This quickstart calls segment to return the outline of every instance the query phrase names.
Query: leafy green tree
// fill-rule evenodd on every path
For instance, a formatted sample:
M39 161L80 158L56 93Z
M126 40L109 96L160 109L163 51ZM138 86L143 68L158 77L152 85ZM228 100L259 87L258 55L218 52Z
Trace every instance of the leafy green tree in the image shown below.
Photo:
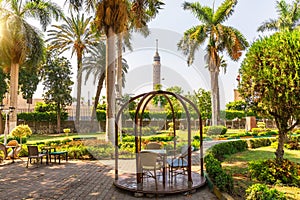
M71 80L71 65L69 61L64 57L59 57L54 53L48 55L46 64L44 66L44 90L46 91L43 95L44 99L46 103L50 103L55 105L57 114L57 133L60 133L61 117L61 111L64 110L67 105L71 105L72 101L72 97L71 95L73 82Z
M234 110L245 111L246 107L247 107L247 103L244 101L238 100L240 101L235 101L227 103L226 106L226 110Z
M157 96L153 97L152 102L152 104L156 106L163 107L168 103L166 98L162 95L155 95ZM160 84L158 84L154 86L155 91L158 91L162 89L162 85Z
M54 17L57 19L62 15L62 11L56 4L49 1L39 0L33 1L11 0L1 0L0 15L1 33L0 42L0 63L9 68L10 72L10 85L9 89L10 97L10 106L17 108L19 103L17 102L18 96L19 72L19 67L21 66L34 68L40 65L44 55L44 43L42 39L41 34L36 28L26 21L27 17L38 19L44 31L51 22L51 18ZM17 120L16 108L12 114L10 120L10 126L15 127Z
M202 24L193 27L185 31L183 37L178 44L178 48L182 50L184 55L188 55L188 65L192 64L194 60L194 56L195 52L201 45L206 44L206 54L205 58L210 72L212 100L212 125L218 125L220 118L220 107L219 86L218 79L220 67L227 67L222 54L225 51L232 60L237 61L241 56L243 51L248 47L248 43L242 34L238 30L233 27L227 26L223 24L234 12L234 8L237 3L237 0L224 0L224 2L216 9L201 5L199 2L190 3L185 1L182 9L191 11Z
M211 101L211 92L209 91L205 91L205 90L201 88L197 90L199 91L194 91L196 99L196 104L200 112L201 116L203 120L207 119L211 119L212 112Z
M171 102L174 110L174 113L176 118L180 118L183 111L183 108L181 104L175 97L171 96L169 96ZM184 92L182 88L178 86L174 86L166 89L166 91L172 92L176 94L183 95ZM167 114L168 115L170 116L172 112L171 108L169 103L166 103L165 107L164 107Z
M283 147L288 132L292 130L300 121L300 109L299 105L300 99L300 80L299 76L300 72L300 31L293 31L291 32L279 32L269 37L262 38L253 43L244 59L240 70L241 72L242 81L239 87L239 90L241 94L252 107L254 109L259 112L268 114L274 117L277 127L279 130L278 146L275 154L278 162L282 162L284 153Z
M91 31L90 26L91 20L92 22L92 17L85 18L83 14L78 14L74 16L71 12L71 17L63 17L64 24L60 25L54 25L51 27L56 28L48 31L49 40L46 40L50 42L50 50L57 50L61 53L71 49L72 54L70 55L76 54L77 60L77 89L76 118L75 123L77 127L79 127L80 111L81 88L82 84L82 74L81 72L82 68L83 56L94 48L98 42L98 39L95 34Z
M288 4L285 0L279 0L281 1L276 1L276 6L278 14L279 14L278 19L268 19L270 20L264 22L260 27L259 25L258 31L262 31L260 32L267 31L290 31L294 29L299 26L300 12L300 7L299 0L295 0L292 4Z
M33 95L37 89L37 87L40 81L41 74L39 74L39 69L34 69L36 68L31 69L27 69L21 68L20 71L19 83L21 88L22 95L24 99L27 99L27 103L32 103L32 99Z

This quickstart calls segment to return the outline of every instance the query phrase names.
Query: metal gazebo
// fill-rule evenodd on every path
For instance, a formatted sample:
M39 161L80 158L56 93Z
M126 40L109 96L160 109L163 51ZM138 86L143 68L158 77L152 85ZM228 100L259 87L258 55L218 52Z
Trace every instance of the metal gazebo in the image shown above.
M119 188L132 192L146 194L150 193L155 194L169 194L193 191L194 190L203 186L206 184L206 180L204 176L203 163L204 163L203 156L203 143L202 122L200 113L196 105L184 96L167 91L163 91L159 90L141 94L134 97L122 105L116 117L115 130L115 178L114 185ZM140 167L140 157L142 137L143 115L148 104L155 96L164 96L169 104L172 111L173 132L174 138L176 137L176 119L172 102L169 97L175 97L182 106L186 115L187 125L187 143L188 147L187 158L187 175L179 176L175 181L171 181L166 174L167 166L165 165L163 169L163 179L159 183L159 187L153 189L153 181L147 181L143 184L141 180L143 174L138 170ZM118 133L119 131L118 122L124 110L129 104L135 100L139 100L135 112L133 128L134 126L135 146L135 161L136 171L133 173L120 173L119 168L119 146ZM199 165L200 170L194 171L192 169L192 157L191 134L191 116L187 104L196 112L199 122L200 144L198 153L195 160L197 160ZM172 147L176 148L176 138Z

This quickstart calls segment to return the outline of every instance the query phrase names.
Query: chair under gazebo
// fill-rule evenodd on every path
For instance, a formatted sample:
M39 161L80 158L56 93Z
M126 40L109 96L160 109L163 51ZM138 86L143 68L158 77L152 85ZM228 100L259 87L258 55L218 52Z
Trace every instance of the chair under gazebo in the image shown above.
M119 188L131 192L145 194L169 194L190 192L205 185L206 181L204 175L203 162L203 149L202 122L200 113L196 105L184 96L167 91L163 91L159 90L141 94L134 97L122 105L116 117L115 134L115 176L114 185ZM148 104L156 96L164 96L169 104L172 111L173 133L174 138L173 143L173 150L176 151L176 119L172 102L169 97L175 97L182 106L185 113L187 124L187 136L186 153L182 161L178 159L177 161L167 158L168 152L164 149L152 150L146 149L142 149L142 137L143 115ZM118 168L123 168L125 167L120 165L119 152L119 143L118 134L119 130L118 123L126 107L132 102L138 100L133 123L135 142L135 158L131 161L135 163L135 171L120 172L122 171ZM155 178L144 177L145 173L142 171L143 167L141 161L141 157L145 151L158 153L162 160L162 170L155 174ZM199 122L200 143L196 161L197 163L194 161L192 167L192 151L191 116L187 105L194 110L197 115ZM179 174L177 171L173 174L174 170L181 170ZM122 161L122 165L126 165L126 161ZM174 167L169 163L174 161ZM175 166L176 165L186 165L184 166ZM175 160L177 155L174 154Z

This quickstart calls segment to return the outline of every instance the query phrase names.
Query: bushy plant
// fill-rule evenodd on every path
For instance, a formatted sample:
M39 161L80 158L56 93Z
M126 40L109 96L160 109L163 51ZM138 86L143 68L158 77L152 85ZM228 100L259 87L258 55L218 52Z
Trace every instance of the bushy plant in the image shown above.
M265 129L266 127L266 126L265 122L257 122L257 127L261 129Z
M19 112L17 116L18 120L22 120L26 122L35 121L41 121L56 122L57 118L57 113L54 111L42 112L38 112L34 111L36 112L32 112L26 113L27 112L20 113ZM66 112L61 112L61 120L65 121L66 120L68 119L68 113Z
M200 141L198 140L193 140L191 145L193 145L191 146L195 149L193 150L198 150L200 147Z
M221 162L216 159L213 155L209 153L210 154L207 154L204 158L204 160L206 171L209 175L212 180L214 180L216 176L222 172Z
M264 131L264 129L260 128L252 128L251 131L253 136L257 136L259 133Z
M124 135L126 136L123 136L122 141L123 142L135 142L135 136L128 135Z
M270 160L258 161L253 161L249 162L248 168L250 176L253 179L264 182L269 184L280 183L284 184L300 186L300 176L298 173L300 169L300 165L292 162L286 159L284 159L281 164L275 161L277 160L268 159Z
M258 136L267 136L278 135L278 132L269 130L270 131L266 131L260 132L259 131Z
M246 190L246 200L281 200L285 200L287 199L283 193L275 189L270 189L264 184L255 184L251 186Z
M285 146L287 149L294 150L300 150L300 143L299 143L296 141L290 141L286 143Z
M246 150L247 148L247 142L244 140L240 140L236 141L233 141L221 143L213 146L209 151L212 153L214 157L220 161L224 160L225 156L228 155L229 155Z
M125 152L134 153L135 151L135 143L133 142L121 142L123 143L119 144L119 150Z
M224 126L209 126L208 128L204 127L204 134L205 134L209 136L223 135L226 134L227 130L228 129Z
M153 137L149 137L148 140L151 141L155 141L164 142L173 141L174 137L175 136L151 136Z
M20 138L20 144L22 144L22 137L26 137L31 135L32 133L32 132L29 126L28 125L24 125L22 124L17 126L12 130L11 134L16 137Z
M209 153L204 157L204 159L206 171L209 175L209 176L216 185L221 191L224 191L230 193L233 191L233 179L232 175L228 174L222 169L221 162L214 158L213 154Z
M247 141L249 149L250 148L254 148L252 149L266 146L269 146L274 142L278 140L275 138L255 138L257 139L252 139Z
M215 182L216 186L221 190L219 191L225 191L229 193L231 193L232 192L234 187L233 184L233 179L232 175L228 174L223 170L215 177Z

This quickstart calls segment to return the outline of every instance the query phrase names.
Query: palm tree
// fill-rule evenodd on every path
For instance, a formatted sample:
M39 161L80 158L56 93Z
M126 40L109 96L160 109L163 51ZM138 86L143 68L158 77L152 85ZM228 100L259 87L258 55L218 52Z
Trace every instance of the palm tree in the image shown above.
M86 71L85 82L85 84L92 73L94 76L93 84L95 85L96 81L98 80L96 93L94 103L91 120L92 119L93 121L95 118L96 109L99 101L101 92L105 78L106 62L106 48L104 43L100 42L97 47L96 51L92 51L90 55L84 58L83 62L84 68L83 66L82 71ZM124 58L122 61L122 79L123 81L121 85L124 86L125 82L124 80L125 75L128 71L129 66L128 66L127 62Z
M34 27L29 23L26 22L26 17L32 17L38 19L44 31L51 22L51 18L55 17L56 20L63 15L62 11L56 4L49 1L37 0L33 1L11 0L2 1L0 11L1 36L0 43L0 53L1 61L6 67L10 68L10 87L9 91L10 97L10 106L17 108L18 105L17 100L18 91L19 71L19 67L36 67L40 65L44 55L44 43L42 39L42 34ZM10 129L15 128L17 120L16 108L10 117Z
M54 29L48 31L48 33L50 45L49 49L57 49L61 53L71 49L71 57L75 52L77 59L77 90L76 119L75 123L78 129L79 128L80 110L81 89L82 81L82 75L81 70L82 66L82 62L84 54L89 52L93 50L98 42L98 39L94 33L90 29L90 24L92 17L85 18L83 13L80 17L79 13L75 16L71 13L71 17L63 17L64 24L60 25L53 25Z
M264 22L260 27L259 25L258 31L264 32L265 31L290 31L294 29L299 26L300 12L300 3L299 5L300 0L298 0L294 1L291 5L287 4L285 0L281 0L276 2L277 3L276 7L279 15L278 19L268 19L270 20Z
M114 128L115 124L115 76L116 72L115 65L116 60L115 57L115 41L116 35L127 31L129 27L129 23L132 23L136 28L140 28L146 25L149 20L153 18L162 4L160 0L113 0L115 1L107 0L102 0L97 3L96 8L96 12L94 22L95 27L99 32L103 32L106 36L106 40L107 44L106 48L106 99L107 104L106 127L106 138L114 143L114 139L115 132Z
M225 0L217 9L216 11L212 8L204 6L197 2L192 3L184 2L183 9L191 11L202 24L193 27L184 32L184 35L178 44L178 48L183 51L184 55L188 55L188 65L192 64L194 60L194 53L202 44L206 44L206 53L205 57L208 67L210 73L212 98L212 125L217 125L220 120L220 110L219 87L218 79L220 67L225 66L222 54L225 50L232 60L237 61L243 53L240 52L248 47L248 43L242 34L236 29L232 27L221 24L226 21L232 14L237 3L237 0Z

